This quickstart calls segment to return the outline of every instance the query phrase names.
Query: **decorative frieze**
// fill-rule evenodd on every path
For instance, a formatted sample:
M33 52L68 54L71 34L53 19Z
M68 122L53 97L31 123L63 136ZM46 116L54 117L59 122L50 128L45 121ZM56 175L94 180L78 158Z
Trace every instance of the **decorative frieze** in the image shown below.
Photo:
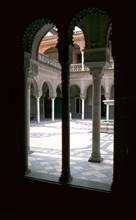
M32 45L34 38L37 33L44 25L44 24L48 24L52 23L48 20L43 18L39 19L38 19L31 23L27 28L24 34L23 41L23 43L24 51L31 52Z

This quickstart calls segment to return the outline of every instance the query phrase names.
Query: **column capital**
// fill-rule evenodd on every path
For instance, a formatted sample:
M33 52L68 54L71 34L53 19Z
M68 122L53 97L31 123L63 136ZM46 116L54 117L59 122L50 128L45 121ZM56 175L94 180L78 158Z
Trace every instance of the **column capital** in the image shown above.
M36 99L40 98L42 95L42 90L40 89L41 90L38 89L35 93L34 91L34 95Z
M89 62L84 64L90 68L90 75L91 73L94 77L98 77L96 76L101 75L102 77L103 73L103 68L104 70L107 66L107 63L105 61L102 61L98 62Z
M95 80L96 81L100 81L103 75L102 67L95 67L91 69L91 73L93 77L93 82Z
M30 89L31 88L31 84L32 80L30 77L26 77L25 81L26 89Z
M106 100L109 100L110 98L110 92L105 92L105 96Z
M25 78L24 76L25 84L27 89L30 89L31 83L33 79L33 78L30 74L30 68L28 67L24 69L24 74Z
M35 96L36 99L40 99L41 96Z
M84 99L85 101L86 96L83 94L81 94L80 97L80 99Z
M90 72L92 72L90 73L94 76L92 77L102 76L103 74L102 69L104 68L100 67L92 67Z
M50 91L49 96L51 99L55 99L56 97L56 92L51 92Z
M55 96L51 96L50 99L55 99L57 97Z

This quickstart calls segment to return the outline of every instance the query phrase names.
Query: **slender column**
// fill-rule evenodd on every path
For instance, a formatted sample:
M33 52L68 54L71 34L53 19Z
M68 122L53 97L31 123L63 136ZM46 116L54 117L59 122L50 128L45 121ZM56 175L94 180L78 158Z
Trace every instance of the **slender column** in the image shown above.
M26 116L27 128L27 134L28 132L27 141L27 147L29 152L30 148L30 89L31 83L29 77L27 80L26 96L25 99L26 97L26 104L27 112Z
M72 178L70 171L70 100L69 87L70 75L69 64L70 66L69 59L69 53L72 48L69 48L69 43L67 40L66 31L65 29L64 33L60 33L59 41L58 45L59 49L59 62L61 63L62 71L62 172L60 178L60 182L65 183L69 182Z
M100 153L100 129L101 111L101 78L102 68L96 68L98 67L94 68L93 68L91 72L92 72L93 78L93 94L92 101L93 99L92 114L92 153L90 159L89 157L89 162L101 162L103 160Z
M26 125L27 133L27 141L26 139L27 143L28 152L29 154L32 153L34 152L30 149L30 105L31 107L30 102L30 96L31 98L30 94L31 84L31 80L29 76L27 79L26 95L26 110L27 108L26 117L26 123L27 127Z
M37 123L40 123L40 97L36 97L36 109L37 113L36 111L37 115Z
M109 100L110 96L110 92L108 91L106 92L105 93L106 100L103 101L106 106L106 120L108 123L109 119L109 103L107 101ZM105 103L105 101L106 101L106 102Z
M25 174L29 173L30 171L28 167L28 153L31 153L30 148L30 88L31 82L29 77L28 76L28 70L26 70L25 75L25 82L24 86L25 84L24 92L25 90L24 97L24 108L25 106L24 113L25 114L24 117L25 118L24 125L24 138L25 144L24 142L25 146L24 145L25 152L24 150L25 157L24 164Z
M108 123L109 119L109 104L107 102L106 107L106 120Z
M51 99L52 103L52 112L51 113L52 121L54 121L54 104L55 98L52 97Z
M42 110L43 115L43 119L45 119L45 104L44 95L42 98L42 108L43 112Z
M83 98L81 98L82 104L82 121L84 118L84 103L85 99Z
M28 167L28 154L33 152L34 151L30 150L30 95L31 81L35 75L36 76L38 73L37 63L35 66L35 64L31 65L30 62L30 57L31 57L29 53L25 52L24 55L24 152L23 150L24 156L24 162L23 160L24 172L26 174L30 172L30 171Z
M82 70L84 70L84 51L81 51L81 55L82 63Z

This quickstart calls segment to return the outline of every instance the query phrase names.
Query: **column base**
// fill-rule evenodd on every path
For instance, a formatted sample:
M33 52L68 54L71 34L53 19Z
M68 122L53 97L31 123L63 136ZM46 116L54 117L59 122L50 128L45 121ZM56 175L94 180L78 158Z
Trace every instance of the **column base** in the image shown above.
M60 182L63 183L67 183L71 181L72 181L73 177L71 175L67 176L62 174L59 179Z
M103 158L101 156L97 156L91 155L91 156L88 161L89 162L94 162L99 163L103 161Z

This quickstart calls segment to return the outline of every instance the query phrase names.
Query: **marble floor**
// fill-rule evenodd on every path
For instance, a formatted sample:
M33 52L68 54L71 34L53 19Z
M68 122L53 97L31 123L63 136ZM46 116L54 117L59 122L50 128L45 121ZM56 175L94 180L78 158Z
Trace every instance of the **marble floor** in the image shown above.
M73 179L77 180L92 181L106 184L110 186L112 182L113 168L113 150L114 134L110 133L100 133L100 143L101 155L104 160L100 163L88 162L89 157L91 156L92 146L92 120L70 120L70 158L71 174ZM54 176L60 177L61 175L61 121L57 120L56 121L52 121L46 120L48 121L43 121L39 123L39 124L35 122L31 122L30 131L30 149L34 153L30 153L28 159L29 163L29 167L32 172L38 173L44 175L48 174Z

